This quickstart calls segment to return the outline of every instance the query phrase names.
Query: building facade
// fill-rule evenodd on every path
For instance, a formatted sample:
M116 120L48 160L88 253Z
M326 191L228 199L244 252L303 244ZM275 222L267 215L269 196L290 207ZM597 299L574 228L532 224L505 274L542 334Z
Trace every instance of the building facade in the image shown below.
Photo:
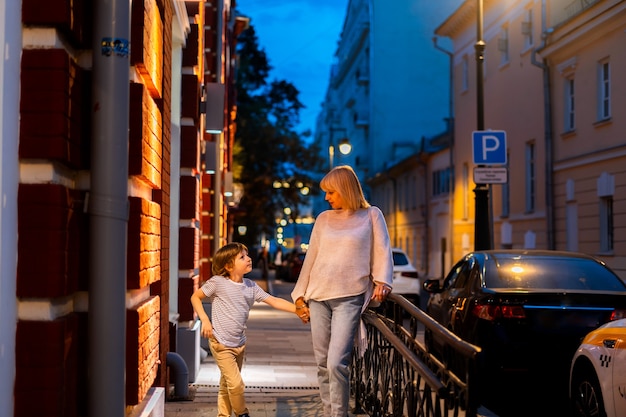
M438 39L451 41L449 49L410 38L417 32L399 34L403 24L394 20L397 50L405 54L414 49L440 55L442 60L431 63L442 84L446 82L445 52L449 57L450 112L440 110L447 90L407 64L394 67L391 76L380 69L392 61L390 48L382 48L375 37L382 36L376 25L394 6L382 12L375 2L351 1L337 53L338 62L331 72L326 101L318 120L316 139L326 147L338 144L344 134L353 145L351 154L335 156L335 163L351 163L368 186L368 198L383 209L394 244L404 249L423 276L440 277L462 254L475 249L476 233L487 233L489 247L576 250L596 255L623 275L625 266L619 233L622 227L620 198L622 151L620 114L624 111L621 75L626 52L617 45L624 40L624 1L606 0L575 2L568 0L468 0L455 3L452 13L441 16L431 31ZM504 132L506 138L505 163L492 166L506 171L506 180L485 184L476 183L472 136L476 130ZM394 93L432 104L430 115L448 116L448 130L433 131L409 110L410 106ZM484 50L477 50L479 17ZM412 24L423 29L429 25L417 19ZM393 5L406 13L407 3ZM408 80L405 70L420 76ZM428 54L420 53L421 63ZM487 189L487 199L480 191ZM408 38L414 48L406 46Z
M179 352L195 322L189 298L210 265L212 254L228 237L228 181L235 125L234 50L237 34L246 28L247 20L236 15L234 1L145 0L122 4L107 2L1 0L1 35L5 59L0 62L2 85L0 113L3 206L1 210L2 256L0 282L0 350L0 416L107 416L137 414L150 402L157 413L181 367L187 367L192 379L196 350L189 358ZM211 159L209 142L217 145Z
M556 249L580 251L598 256L626 277L626 247L619 231L624 229L626 220L623 215L626 202L621 191L626 184L626 177L622 167L625 161L624 116L626 111L625 80L622 75L626 69L626 52L622 46L626 39L626 1L604 1L578 3L556 2L546 10L547 34L538 51L544 61L547 79L550 85L550 101L552 105L551 130L553 139L552 184L554 220L552 224Z

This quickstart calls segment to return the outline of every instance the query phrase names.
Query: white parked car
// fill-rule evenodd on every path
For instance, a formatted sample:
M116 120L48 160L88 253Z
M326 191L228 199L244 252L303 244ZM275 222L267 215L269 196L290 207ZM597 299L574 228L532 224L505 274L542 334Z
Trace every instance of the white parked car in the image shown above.
M626 416L626 319L619 319L605 324L590 332L583 340L573 358L570 373L570 400L574 417L622 417Z
M392 248L393 259L394 263L393 288L393 293L402 295L404 297L415 305L419 307L420 293L421 288L416 268L411 263L407 255L402 249L396 248Z

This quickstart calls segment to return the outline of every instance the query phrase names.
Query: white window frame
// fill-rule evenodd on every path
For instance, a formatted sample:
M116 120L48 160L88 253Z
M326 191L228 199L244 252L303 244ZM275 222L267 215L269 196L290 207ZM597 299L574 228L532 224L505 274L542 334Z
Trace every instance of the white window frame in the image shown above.
M610 64L607 58L606 60L600 61L598 65L598 120L601 121L606 120L611 118L611 97L610 93L611 91Z
M525 50L532 48L534 43L533 32L533 14L532 3L529 8L527 8L525 13L527 18L522 23L522 34L524 38L524 46Z
M572 74L565 78L564 81L565 107L564 105L564 128L566 132L574 131L576 127L575 121L575 82L574 75Z

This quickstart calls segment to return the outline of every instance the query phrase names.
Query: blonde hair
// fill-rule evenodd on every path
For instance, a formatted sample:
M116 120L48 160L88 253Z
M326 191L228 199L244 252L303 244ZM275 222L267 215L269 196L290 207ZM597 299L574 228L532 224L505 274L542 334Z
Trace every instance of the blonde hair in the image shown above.
M321 189L325 192L336 192L342 197L345 207L342 209L353 210L371 207L365 198L361 185L353 168L347 165L342 165L334 168L323 177L320 183Z
M226 267L233 267L236 257L243 251L248 252L248 249L243 243L234 242L225 245L218 250L213 258L212 269L212 274L228 277L230 274Z

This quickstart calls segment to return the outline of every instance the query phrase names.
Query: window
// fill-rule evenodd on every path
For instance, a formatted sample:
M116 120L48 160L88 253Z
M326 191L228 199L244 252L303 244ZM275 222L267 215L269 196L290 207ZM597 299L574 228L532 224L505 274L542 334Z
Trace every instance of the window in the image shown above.
M522 29L521 31L524 38L524 45L525 49L530 49L533 45L533 14L532 8L526 9L526 19L522 23Z
M573 76L565 79L565 116L564 114L565 125L564 127L566 132L575 130L575 87L574 80Z
M508 27L502 27L500 37L498 40L498 49L501 55L500 54L501 59L500 64L503 65L508 63L510 59L509 54L509 44Z
M462 82L461 91L467 91L469 88L469 65L468 56L464 54L462 61Z
M599 177L597 181L597 194L599 198L600 208L599 206L600 227L599 232L600 246L600 250L605 253L612 252L614 247L614 222L613 199L615 192L615 176L604 171Z
M466 221L469 217L469 192L468 194L469 186L469 169L468 164L464 163L462 170L462 197L463 213L462 218Z
M450 168L446 168L442 170L438 170L433 172L432 183L432 195L437 196L450 193Z
M397 211L402 212L404 208L404 207L405 184L403 179L399 179L397 182L397 186L398 196L396 196L397 206Z
M501 189L502 194L501 199L501 212L502 210L501 217L508 217L510 214L510 188L509 184L510 178L507 182L502 184ZM508 164L506 166L507 172L511 172ZM507 161L509 160L509 156L507 151Z
M605 196L600 199L600 241L601 251L606 253L613 251L614 246L613 213L613 196Z
M535 208L536 200L535 202L536 194L536 175L535 146L534 142L528 142L526 145L525 166L526 168L525 189L526 193L526 212L533 212Z
M598 120L605 120L611 118L610 86L610 68L608 60L607 62L601 62L598 67L599 71L598 98Z
M410 195L414 193L414 191L410 186L410 177L406 177L404 181L403 180L405 190L404 199L404 203L403 203L405 211L409 211L410 207Z
M566 249L570 251L578 251L578 208L576 199L575 182L573 179L567 179L565 184L566 218Z
M411 208L412 210L416 210L417 206L417 177L414 175L411 177L412 189L415 192L410 193L411 197L411 201L412 203Z

